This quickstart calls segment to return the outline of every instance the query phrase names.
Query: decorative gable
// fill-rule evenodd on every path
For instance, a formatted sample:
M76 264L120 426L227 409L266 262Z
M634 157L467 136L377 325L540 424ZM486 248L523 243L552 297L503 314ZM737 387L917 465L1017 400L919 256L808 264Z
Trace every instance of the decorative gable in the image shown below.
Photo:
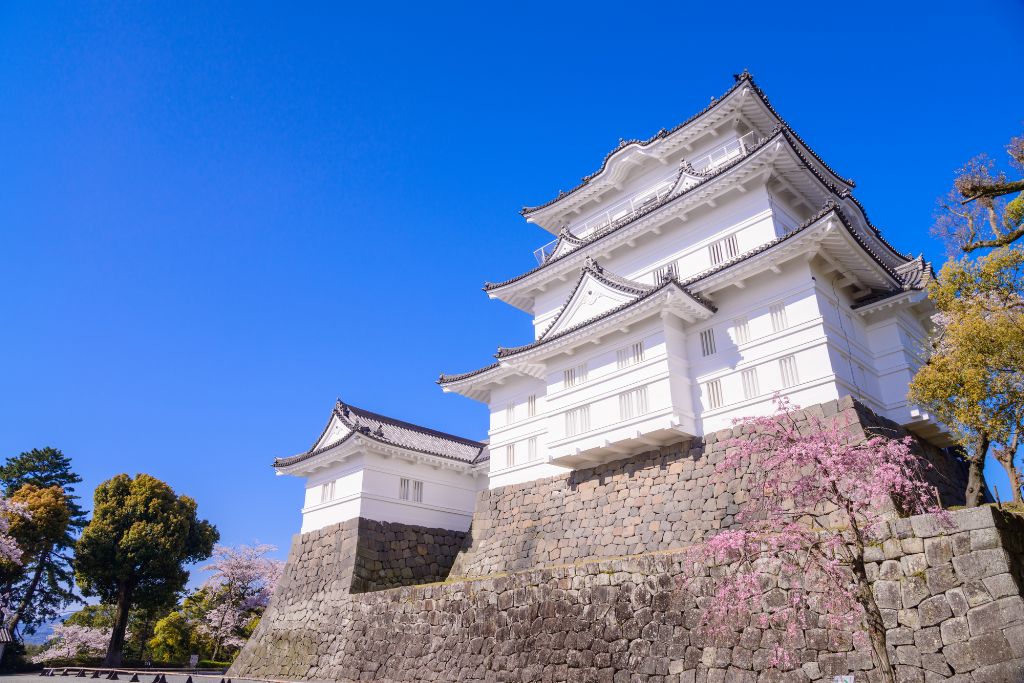
M349 434L351 430L344 422L339 415L337 409L333 413L330 420L320 437L309 451L316 451L335 443L339 441Z
M593 319L633 301L655 288L615 276L608 273L592 259L588 259L576 286L552 323L539 338L544 339L558 334Z

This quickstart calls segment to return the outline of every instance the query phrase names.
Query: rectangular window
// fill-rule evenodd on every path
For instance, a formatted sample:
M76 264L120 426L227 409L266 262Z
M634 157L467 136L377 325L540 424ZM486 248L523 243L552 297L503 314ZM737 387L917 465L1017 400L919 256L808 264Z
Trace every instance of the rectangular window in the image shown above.
M590 430L590 424L589 405L575 408L570 410L565 413L565 430L567 436L573 436Z
M751 399L760 395L757 371L757 368L751 368L742 371L741 375L744 394L744 399Z
M515 448L515 443L511 443L506 446L506 466L510 467L516 465Z
M654 284L659 284L667 280L677 278L678 276L678 269L677 264L673 262L657 268L654 272Z
M335 480L322 484L321 491L321 502L327 502L334 499L335 495Z
M401 478L399 486L399 498L402 500L408 500L410 495L410 480L407 478Z
M780 373L783 387L790 387L795 385L799 382L796 362L794 356L787 356L779 360Z
M527 413L528 417L536 417L536 395L529 395L527 399Z
M739 318L733 321L733 332L734 340L737 345L746 343L750 341L749 325L746 318Z
M509 401L506 407L506 424L510 424L514 423L515 419L515 406L514 402Z
M587 381L587 371L586 364L583 364L563 371L564 377L564 383L565 387L570 387L577 386Z
M708 409L716 409L722 407L723 403L723 398L720 380L712 380L704 384L704 393L707 401Z
M785 304L780 302L772 305L770 308L770 315L773 332L780 332L788 327Z
M736 235L731 235L708 246L712 265L718 265L734 258L739 254Z
M529 437L527 444L527 456L529 461L533 461L537 459L538 455L537 442L537 437L536 436L532 437Z
M644 359L644 344L642 340L627 347L617 350L617 368L620 369L642 362Z
M412 500L415 502L423 502L423 481L413 481L413 495Z
M714 332L713 328L705 330L700 333L701 348L703 356L709 356L716 353L716 348Z
M618 398L619 404L620 419L625 420L647 413L647 387L639 387L639 388L620 394Z

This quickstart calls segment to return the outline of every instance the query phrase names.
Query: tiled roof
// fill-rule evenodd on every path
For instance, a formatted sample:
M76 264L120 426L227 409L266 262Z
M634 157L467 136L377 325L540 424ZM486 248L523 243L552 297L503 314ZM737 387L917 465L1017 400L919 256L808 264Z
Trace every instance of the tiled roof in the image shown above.
M903 283L903 288L881 293L855 304L854 308L913 289L921 289L932 275L931 266L920 257L894 269L890 267L870 248L839 206L834 200L829 200L819 211L799 226L782 236L761 245L721 264L696 274L684 280L669 279L659 286L642 285L651 289L636 298L595 318L588 320L547 339L542 338L523 346L508 348L499 347L496 357L500 359L537 347L616 313L635 304L670 285L675 285L697 301L714 311L715 307L709 302L690 290L690 286L730 268L797 236L830 214L834 215L864 251L897 282ZM443 384L462 380L498 367L498 362L483 368L459 375L442 375L438 382ZM623 281L635 286L640 284L627 280Z
M675 279L667 279L657 286L651 286L633 299L592 318L588 319L549 337L542 337L528 344L516 347L499 347L495 356L500 359L509 357L541 346L570 334L633 306L670 287L676 287L689 297L702 306L713 312L717 310L715 306L705 299L687 289Z
M924 260L923 255L919 255L918 257L896 268L896 273L901 283L901 287L878 293L855 303L852 308L857 309L891 298L910 291L924 291L935 276L931 263Z
M610 229L587 237L584 241L588 243L594 243L624 228L639 219L682 197L702 187L711 180L726 173L752 156L760 149L777 139L786 140L803 165L816 177L827 190L839 199L850 199L863 212L865 222L872 232L894 255L908 261L910 257L897 251L890 243L883 238L878 228L871 224L861 204L847 189L838 187L820 173L798 147L792 143L798 139L795 134L780 125L754 145L749 147L747 153L717 168L698 183L677 194L668 193L665 198ZM519 281L572 254L574 251L552 258L539 265L519 275L502 282L496 283L487 282L483 287L484 291L496 290Z
M526 215L547 207L580 190L605 170L611 158L624 149L633 146L644 148L659 140L666 138L716 108L731 94L745 85L749 85L754 92L780 124L785 129L824 167L834 176L850 187L856 186L853 180L844 178L825 162L788 124L771 104L763 90L755 83L751 74L745 70L740 74L734 75L735 83L720 97L714 100L703 109L669 130L663 129L647 140L622 140L617 148L607 154L598 170L582 178L580 183L568 191L560 192L558 196L540 205L522 208L520 213Z
M344 442L356 434L374 441L426 454L468 463L475 463L486 459L484 443L424 427L385 416L344 403L339 400L332 411L332 416L316 443L322 439L335 416L350 430L342 438L318 448L313 447L309 451L292 457L275 459L273 467L287 467L322 453Z

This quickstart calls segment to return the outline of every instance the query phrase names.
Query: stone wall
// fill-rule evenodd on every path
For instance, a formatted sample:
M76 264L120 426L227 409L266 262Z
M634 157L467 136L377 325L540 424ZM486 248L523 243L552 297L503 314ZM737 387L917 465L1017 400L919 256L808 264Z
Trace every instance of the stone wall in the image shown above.
M561 476L480 492L471 528L472 548L457 559L452 575L469 577L600 557L617 556L677 548L731 524L738 509L735 502L741 483L738 477L726 484L713 475L731 439L743 436L740 426L590 469L577 470ZM853 431L862 436L866 432L898 438L908 435L901 427L878 416L849 397L796 412L797 419L806 419L806 413L847 421ZM944 451L918 442L918 447L935 467L929 475L939 489L944 505L962 504L967 470Z
M801 668L783 674L767 666L773 634L750 625L727 647L706 646L699 632L700 611L683 582L683 553L677 550L567 564L467 580L355 594L346 591L345 528L332 533L314 532L295 539L286 574L262 623L231 669L230 676L343 681L570 681L608 683L682 683L795 681L830 681L833 675L855 673L857 681L878 681L870 650L848 632L827 630L822 622L802 632ZM945 527L933 515L893 521L891 534L870 548L868 570L888 631L890 650L902 682L1018 683L1024 679L1024 601L1020 596L1024 525L1020 519L987 507L952 513L952 526Z
M468 533L441 529L430 529L397 523L376 521L358 518L358 539L352 586L352 592L364 592L446 580L456 557L468 539Z

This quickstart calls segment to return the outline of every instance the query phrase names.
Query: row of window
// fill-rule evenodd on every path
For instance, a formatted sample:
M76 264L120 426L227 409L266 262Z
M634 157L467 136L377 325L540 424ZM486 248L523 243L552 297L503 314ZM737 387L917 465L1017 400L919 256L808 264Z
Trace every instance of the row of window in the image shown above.
M514 401L510 401L506 407L506 424L513 424L517 419L528 418L536 416L537 396L532 394L527 397L525 404L525 416L520 416L520 410L517 410L517 405Z
M743 399L751 399L760 396L761 392L759 384L758 369L763 365L741 370L741 381L743 393ZM781 379L781 388L789 388L799 383L796 360L794 356L787 356L777 360ZM703 384L703 392L706 399L708 409L715 409L720 408L727 403L722 387L721 380L717 379Z
M506 466L510 467L519 464L536 460L538 457L538 440L536 436L528 438L525 443L525 452L521 444L511 443L505 446L505 458ZM517 450L517 445L520 446Z
M773 332L779 332L789 327L785 304L780 302L769 307L770 318ZM749 321L745 318L738 318L733 321L732 331L735 344L743 344L750 341ZM699 332L702 356L713 356L717 351L714 328L710 328Z
M647 387L644 386L618 394L619 420L626 420L648 413L648 396ZM564 415L566 436L573 436L590 431L590 404L567 410Z
M713 267L735 258L739 255L737 234L732 234L708 245L709 260ZM678 277L678 262L672 262L655 269L652 273L654 284L659 284L669 279Z
M616 363L617 369L622 369L642 362L645 357L645 346L642 339L616 351ZM563 384L567 388L581 385L588 380L588 374L586 362L582 364L563 370Z
M423 498L423 482L418 480L412 480L408 478L401 478L399 482L399 490L398 497L402 500L411 500L415 502L422 502ZM332 480L321 485L320 498L320 502L324 503L334 500L336 491L336 480Z

